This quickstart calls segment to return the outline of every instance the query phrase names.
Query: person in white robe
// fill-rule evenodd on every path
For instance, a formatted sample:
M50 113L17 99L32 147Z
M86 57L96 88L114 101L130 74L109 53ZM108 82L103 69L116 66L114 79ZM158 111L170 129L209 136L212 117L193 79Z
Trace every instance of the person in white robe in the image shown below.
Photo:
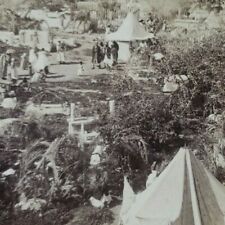
M20 69L25 70L26 69L27 61L27 54L25 53L24 52L21 56L20 67Z
M84 62L80 62L79 65L77 73L78 77L79 76L83 75L84 70L83 63Z

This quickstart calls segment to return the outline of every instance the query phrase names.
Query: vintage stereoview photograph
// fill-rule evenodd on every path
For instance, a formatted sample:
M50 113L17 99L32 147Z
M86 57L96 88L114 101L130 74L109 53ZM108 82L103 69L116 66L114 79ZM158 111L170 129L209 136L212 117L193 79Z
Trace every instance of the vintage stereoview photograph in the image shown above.
M0 0L0 225L225 225L225 1L219 0Z

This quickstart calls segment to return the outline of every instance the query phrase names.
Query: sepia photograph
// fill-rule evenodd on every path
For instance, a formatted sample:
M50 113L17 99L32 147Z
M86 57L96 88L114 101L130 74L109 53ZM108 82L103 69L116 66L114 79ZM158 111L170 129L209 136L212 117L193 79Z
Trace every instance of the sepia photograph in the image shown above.
M221 0L0 0L0 225L225 225L225 1Z

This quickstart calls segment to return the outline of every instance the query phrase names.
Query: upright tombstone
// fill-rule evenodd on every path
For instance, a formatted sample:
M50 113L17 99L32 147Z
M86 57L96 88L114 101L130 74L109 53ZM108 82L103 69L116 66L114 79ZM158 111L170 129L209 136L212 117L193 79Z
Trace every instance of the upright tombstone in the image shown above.
M114 117L115 115L115 100L110 100L109 103L109 108L110 116Z
M70 120L73 121L74 120L75 110L75 104L73 103L71 103L71 107Z
M85 135L84 125L85 124L81 123L80 138L80 143L81 151L85 150L84 149Z
M69 124L68 131L69 135L75 134L74 133L74 131L73 124L72 124L74 120L75 106L75 104L73 103L71 103L70 108L70 115Z

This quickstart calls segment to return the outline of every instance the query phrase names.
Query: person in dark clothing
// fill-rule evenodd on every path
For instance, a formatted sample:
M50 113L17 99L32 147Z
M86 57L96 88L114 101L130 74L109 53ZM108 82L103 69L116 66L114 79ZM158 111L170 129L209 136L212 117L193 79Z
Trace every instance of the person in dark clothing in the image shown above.
M32 77L33 73L32 69L32 65L29 61L28 68L28 72L30 77Z
M117 53L118 55L116 47L113 45L111 47L111 53L113 64L112 63L113 66L117 64Z
M29 85L28 81L26 77L24 77L21 84L20 85L21 87L28 88L29 86Z
M97 41L96 44L93 46L92 51L92 69L94 69L96 64L98 64L99 68L100 67L101 57L101 50L99 45Z
M100 45L100 64L104 59L105 53L104 49L105 51L105 47L103 42L101 42Z
M133 42L131 40L129 43L129 50L131 54L134 52Z
M116 65L118 61L118 56L119 46L117 42L115 41L114 40L111 46L111 52L113 60L113 65Z
M119 46L117 42L115 41L113 41L113 44L117 50L118 52L119 50Z
M115 57L116 55L116 64L118 62L118 58L119 46L117 42L115 41L113 41L113 44L116 50L115 54L116 53Z

